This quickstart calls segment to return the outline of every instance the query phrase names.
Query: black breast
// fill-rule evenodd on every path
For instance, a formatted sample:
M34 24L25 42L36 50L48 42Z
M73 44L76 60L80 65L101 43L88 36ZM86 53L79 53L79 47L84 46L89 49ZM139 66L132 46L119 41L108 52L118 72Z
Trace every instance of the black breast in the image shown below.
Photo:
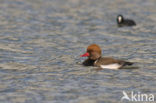
M95 61L96 60L86 59L82 64L85 66L93 66Z

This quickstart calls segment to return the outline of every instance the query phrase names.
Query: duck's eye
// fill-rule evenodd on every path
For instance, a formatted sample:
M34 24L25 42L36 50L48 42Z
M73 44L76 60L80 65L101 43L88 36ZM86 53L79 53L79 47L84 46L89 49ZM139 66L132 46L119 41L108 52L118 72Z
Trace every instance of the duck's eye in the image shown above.
M86 52L90 53L94 51L93 50L89 50Z

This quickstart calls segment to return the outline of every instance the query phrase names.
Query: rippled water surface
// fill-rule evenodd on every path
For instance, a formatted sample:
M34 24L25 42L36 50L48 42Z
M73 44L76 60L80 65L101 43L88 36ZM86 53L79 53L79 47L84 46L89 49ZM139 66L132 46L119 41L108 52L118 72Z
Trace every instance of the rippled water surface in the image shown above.
M77 0L0 0L0 103L118 103L123 95L122 91L132 92L130 91L145 93L150 93L155 94L156 99L156 0ZM103 51L103 56L110 56L134 62L140 69L126 70L127 69L119 70L107 70L95 71L95 68L91 67L85 67L79 64L86 58L81 58L78 56L85 52L86 47L93 42L100 45ZM134 27L130 27L118 28L116 24L116 17L118 14L122 14L127 18L131 18L135 20L138 25Z

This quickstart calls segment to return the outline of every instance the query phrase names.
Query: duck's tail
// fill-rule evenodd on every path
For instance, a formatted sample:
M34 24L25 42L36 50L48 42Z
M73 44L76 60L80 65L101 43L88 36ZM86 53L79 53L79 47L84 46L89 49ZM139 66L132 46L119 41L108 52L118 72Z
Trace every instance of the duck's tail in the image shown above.
M133 65L135 63L129 62L124 62L123 66L129 65Z

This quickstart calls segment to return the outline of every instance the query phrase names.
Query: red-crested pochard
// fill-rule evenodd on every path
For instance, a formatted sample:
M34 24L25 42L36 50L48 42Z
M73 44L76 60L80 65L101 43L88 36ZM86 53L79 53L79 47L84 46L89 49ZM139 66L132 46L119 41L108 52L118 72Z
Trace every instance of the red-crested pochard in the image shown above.
M85 54L81 55L81 57L87 57L89 58L85 60L82 64L85 66L94 66L99 67L105 69L120 69L125 66L128 65L132 65L133 63L121 60L114 59L110 57L103 57L101 56L102 54L101 48L97 45L96 44L92 44L88 46L87 51Z

